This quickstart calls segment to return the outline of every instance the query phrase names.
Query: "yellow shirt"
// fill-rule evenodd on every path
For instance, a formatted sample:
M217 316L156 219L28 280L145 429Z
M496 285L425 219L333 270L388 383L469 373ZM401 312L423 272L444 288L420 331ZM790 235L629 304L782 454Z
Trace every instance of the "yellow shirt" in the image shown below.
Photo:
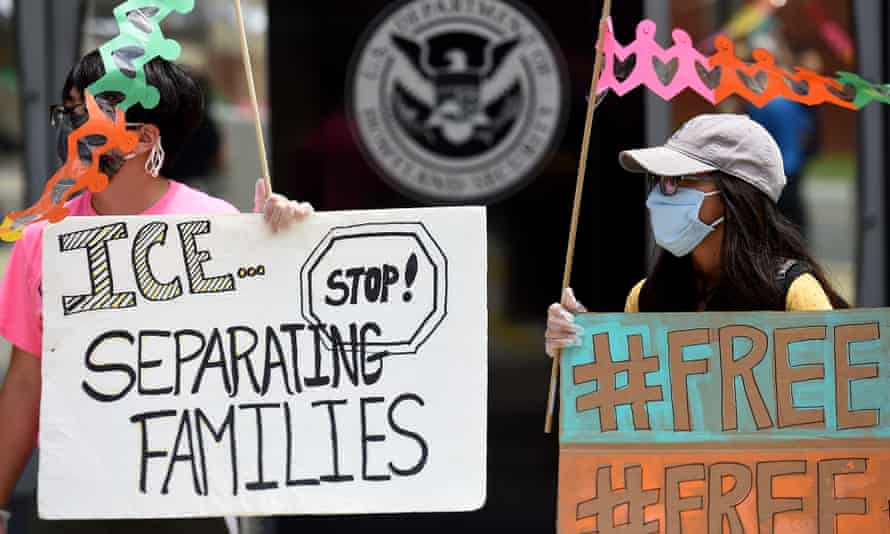
M818 280L809 273L805 273L795 279L789 289L786 299L786 311L825 311L833 309L828 297ZM639 312L639 296L646 279L634 286L628 295L625 307L625 313L634 313Z

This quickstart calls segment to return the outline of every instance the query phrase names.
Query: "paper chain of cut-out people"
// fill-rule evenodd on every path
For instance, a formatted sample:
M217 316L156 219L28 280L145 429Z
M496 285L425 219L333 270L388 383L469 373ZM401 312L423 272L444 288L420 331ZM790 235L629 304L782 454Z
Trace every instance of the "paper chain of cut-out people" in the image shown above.
M673 45L665 49L656 42L656 23L650 20L641 21L636 28L636 41L622 46L615 37L610 19L604 26L604 69L597 87L598 95L612 90L620 97L638 87L645 87L665 100L670 100L688 88L716 105L733 95L743 98L760 108L776 98L784 98L808 105L831 104L856 111L872 102L890 103L890 84L874 84L853 73L839 72L837 78L830 78L801 67L788 71L776 65L773 56L766 50L758 49L753 52L754 63L743 61L736 54L733 43L728 37L719 36L714 40L716 52L708 58L695 48L689 34L680 28L672 31Z
M610 19L604 26L604 68L597 89L600 96L610 90L621 96L638 87L645 87L669 101L688 88L715 105L734 95L761 107L779 96L811 106L828 103L856 111L873 102L890 103L890 84L874 84L853 73L839 72L835 79L801 67L789 71L777 66L772 55L762 48L753 52L754 64L737 58L732 41L723 35L715 39L716 52L709 58L696 49L689 34L680 28L672 30L673 45L665 49L656 40L656 24L650 20L641 21L636 28L636 41L622 46L615 37ZM195 0L127 0L114 9L114 14L120 29L119 35L99 48L106 74L86 90L84 98L89 119L69 136L68 159L49 181L40 200L31 208L8 215L0 226L0 240L15 241L27 225L41 221L57 222L66 217L65 202L84 188L97 193L106 187L109 178L99 170L99 156L112 151L131 152L137 142L135 133L127 131L124 112L137 103L147 110L159 105L159 90L147 83L144 66L157 57L172 61L179 57L181 48L175 40L165 38L159 24L172 12L186 14L193 10ZM103 111L94 95L117 93L123 97L115 110ZM86 143L93 155L85 161L78 150L78 143Z
M99 168L100 157L112 151L125 154L133 151L138 143L137 134L126 129L125 111L137 103L147 110L156 107L160 101L159 90L147 83L144 66L157 57L172 61L179 57L182 48L175 40L165 38L159 24L173 11L185 14L193 10L195 0L128 0L115 8L114 13L120 31L119 35L99 48L106 74L84 91L84 102L87 113L87 121L71 133L68 139L67 160L48 182L39 201L28 209L8 215L0 226L0 240L15 241L21 238L23 229L30 224L41 221L58 222L68 215L64 205L73 195L85 189L99 193L106 187L109 179ZM119 94L122 102L115 107L94 97L106 93ZM78 148L80 142L89 147L90 157L86 160ZM104 110L100 102L111 108Z
M146 83L144 66L157 57L170 61L177 59L182 51L179 43L172 39L165 39L159 24L172 12L189 13L194 7L194 0L130 0L115 8L114 13L120 29L120 34L99 48L107 73L87 90L96 95L109 92L122 93L126 98L118 107L125 111L137 103L148 109L154 108L160 102L160 94L156 88Z

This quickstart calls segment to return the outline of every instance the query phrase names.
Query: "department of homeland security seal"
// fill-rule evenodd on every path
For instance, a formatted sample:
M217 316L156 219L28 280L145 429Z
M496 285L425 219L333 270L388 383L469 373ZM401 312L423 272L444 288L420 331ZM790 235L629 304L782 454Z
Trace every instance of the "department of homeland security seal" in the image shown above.
M347 81L347 104L356 137L367 158L386 180L404 193L431 203L487 203L504 197L534 177L559 143L567 114L567 74L559 49L546 26L531 11L514 0L404 0L384 12L369 28L354 57Z

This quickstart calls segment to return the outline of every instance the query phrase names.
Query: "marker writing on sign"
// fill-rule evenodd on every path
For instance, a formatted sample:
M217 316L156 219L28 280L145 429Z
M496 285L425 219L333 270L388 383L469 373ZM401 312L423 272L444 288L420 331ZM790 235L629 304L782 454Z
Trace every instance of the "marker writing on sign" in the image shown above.
M140 227L130 245L133 272L137 288L145 302L171 302L186 296L185 285L191 295L212 295L236 291L235 278L230 272L211 277L208 265L213 259L213 254L198 241L212 233L209 219L183 222L176 225L182 260L181 265L185 280L179 275L168 281L159 280L151 260L151 251L156 247L168 247L169 224L165 222L152 222ZM77 295L64 295L62 299L64 315L132 308L137 307L137 296L135 291L115 292L112 261L109 246L111 242L129 239L129 229L127 223L119 222L104 226L70 233L59 236L60 251L67 253L81 252L87 263L91 292Z
M362 266L335 269L328 275L327 284L332 293L325 296L325 303L332 306L342 306L348 304L379 303L383 304L391 302L391 294L398 285L400 281L404 281L403 302L407 303L412 301L413 295L411 289L416 281L418 272L418 259L416 253L412 253L405 264L402 277L397 266L390 264L385 264L381 266Z
M232 494L288 488L306 488L329 484L368 482L380 483L420 475L429 461L430 447L425 437L401 421L427 404L416 393L403 393L390 399L381 396L363 397L356 402L343 399L322 400L309 403L279 402L230 404L222 410L203 408L152 411L133 415L129 421L138 428L140 440L138 489L142 493L172 494L189 487L195 495L208 496L226 480ZM324 465L311 464L301 457L305 451L326 449L330 452ZM208 457L223 458L228 469L212 469L208 467ZM312 424L322 423L327 432L316 434L308 431ZM284 458L272 453L276 449L286 451ZM174 436L165 446L160 436ZM344 432L348 427L357 427L359 431Z
M116 403L129 395L152 396L195 396L209 389L221 388L230 399L243 394L266 396L272 391L283 391L290 397L318 387L333 390L348 386L357 387L374 385L382 379L386 353L368 351L368 343L383 333L376 323L352 324L343 332L334 325L308 325L294 323L256 329L241 325L201 332L189 329L171 330L109 331L97 337L87 348L84 355L84 367L89 373L82 382L82 389L87 396L100 403ZM304 335L311 339L312 352L299 350L299 339ZM330 337L332 349L326 350L321 342L324 337Z

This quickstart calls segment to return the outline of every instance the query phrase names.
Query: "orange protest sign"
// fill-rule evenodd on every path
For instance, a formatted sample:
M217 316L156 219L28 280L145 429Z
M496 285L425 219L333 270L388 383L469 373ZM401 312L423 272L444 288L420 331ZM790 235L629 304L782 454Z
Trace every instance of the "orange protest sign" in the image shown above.
M595 532L602 534L635 533L706 533L725 534L762 533L841 534L890 532L888 509L890 489L885 482L890 475L890 453L884 448L829 451L773 450L662 452L640 452L595 450L582 447L563 451L560 466L560 503L558 513L559 533L576 534Z

